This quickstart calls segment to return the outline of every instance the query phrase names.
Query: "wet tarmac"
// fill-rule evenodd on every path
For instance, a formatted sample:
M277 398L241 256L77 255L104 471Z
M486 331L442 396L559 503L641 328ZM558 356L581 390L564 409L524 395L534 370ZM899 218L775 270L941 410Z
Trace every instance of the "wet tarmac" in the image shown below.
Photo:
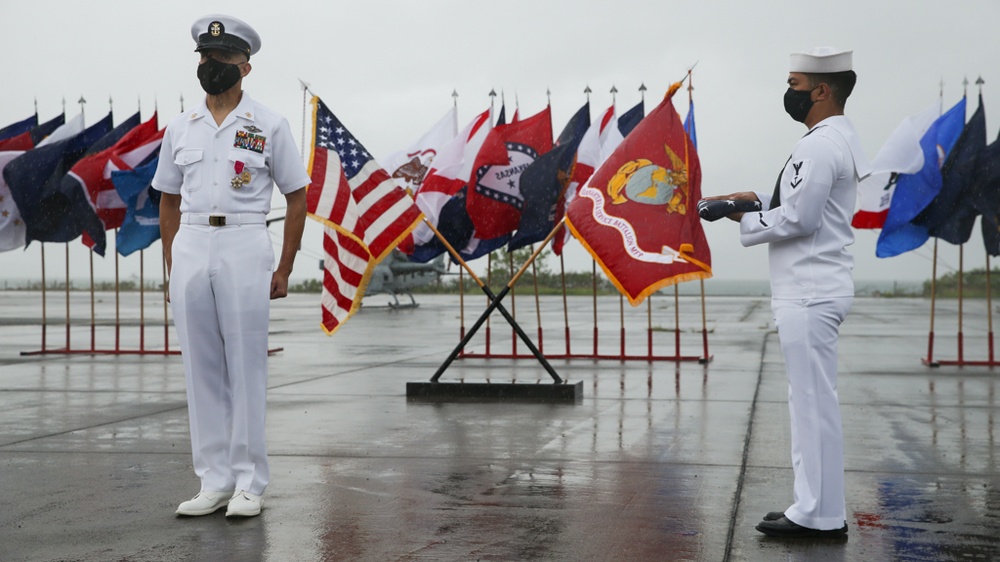
M199 490L190 462L182 367L178 356L18 355L40 346L38 294L0 292L0 556L2 561L315 561L403 561L532 560L556 561L731 560L880 561L1000 560L1000 481L996 426L998 369L925 366L929 303L921 299L859 299L842 330L840 392L845 427L849 539L841 542L772 540L752 529L764 513L792 503L785 374L767 298L709 297L707 308L711 363L552 360L561 377L584 384L584 399L576 404L510 403L425 403L406 400L406 382L428 380L459 339L458 298L418 296L421 306L413 310L364 309L331 339L321 333L317 295L298 295L274 304L271 345L285 349L270 358L268 430L272 478L261 517L230 521L221 513L199 518L175 518L175 506ZM442 380L546 382L548 375L533 360L461 359L449 369ZM983 303L965 306L965 356L970 359L986 358L986 312ZM700 355L701 310L696 299L681 298L682 354ZM658 350L673 353L673 296L653 299L652 316ZM956 302L948 300L938 310L936 356L955 357ZM545 349L563 349L562 299L542 298ZM574 349L587 349L593 341L589 298L570 299ZM601 298L601 305L607 353L618 351L618 298ZM646 307L626 314L635 353L645 353ZM538 330L534 303L518 295L517 314L529 335ZM89 324L87 296L74 294L73 321ZM499 316L492 323L493 349L511 344ZM159 327L147 327L146 346L162 345L162 303ZM123 348L139 345L135 322L122 329ZM73 327L74 348L89 345L89 327ZM114 336L105 312L95 332L99 341ZM64 329L49 327L49 345L64 342ZM135 301L123 304L122 318L137 318ZM49 317L62 321L62 303L49 303Z

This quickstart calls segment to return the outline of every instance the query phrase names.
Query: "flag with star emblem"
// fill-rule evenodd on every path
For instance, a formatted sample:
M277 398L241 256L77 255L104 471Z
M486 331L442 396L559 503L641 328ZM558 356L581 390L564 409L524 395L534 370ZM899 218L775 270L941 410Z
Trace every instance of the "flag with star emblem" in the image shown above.
M468 182L467 210L475 228L477 237L484 240L492 239L511 233L518 227L525 199L520 188L520 178L525 169L539 157L548 152L552 146L552 130L550 106L537 114L517 122L497 126L490 132L475 159Z
M617 288L636 306L648 296L663 287L681 282L711 277L711 256L696 207L700 194L701 171L698 156L670 99L681 83L674 83L660 104L642 120L600 167L567 208L567 223L573 234L591 254Z
M389 175L318 97L313 97L313 144L309 167L311 183L307 190L308 214L328 227L324 237L325 267L322 302L322 328L331 335L359 308L371 275L376 265L409 234L423 216L414 201Z
M564 214L564 199L576 157L578 147L584 135L590 126L590 108L588 100L571 118L559 136L553 149L530 165L523 173L520 180L521 190L524 200L524 207L517 232L513 236L508 247L509 252L545 239L548 234L562 218ZM559 255L562 243L557 249L554 244L553 250ZM554 240L558 242L564 237L558 236Z

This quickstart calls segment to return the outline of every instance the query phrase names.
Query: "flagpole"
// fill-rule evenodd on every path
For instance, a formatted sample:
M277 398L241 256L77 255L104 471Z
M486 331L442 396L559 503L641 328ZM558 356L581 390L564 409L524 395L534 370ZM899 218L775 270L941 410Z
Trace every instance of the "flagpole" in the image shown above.
M624 297L620 292L619 295L620 321L620 360L624 362L625 356L625 339L624 306Z
M938 248L938 240L935 236L934 241L932 264L931 297L930 326L928 340L928 355L926 361L927 365L931 366L935 366L933 359L934 333L936 302L936 279Z
M931 297L931 301L930 322L928 338L928 355L925 363L930 366L937 366L933 360L934 335L936 304L936 276L938 256L938 238L934 237L934 242L932 262ZM942 102L940 114L943 114L943 89L944 83L943 79L939 83L939 97Z
M706 307L704 280L702 277L700 280L701 304L701 312L703 327L702 334L703 338L703 361L708 363L709 359L708 333L707 330Z
M963 320L963 312L964 304L963 300L964 294L964 244L959 244L959 261L958 284L958 330L957 334L958 338L957 343L958 365L962 365L964 361Z
M540 309L539 289L538 287L537 270L534 261L532 264L532 272L534 291L536 310L536 319L538 328L538 346L540 350L544 350L543 341L543 333Z
M510 292L511 308L511 313L516 321L516 291L512 288ZM508 258L508 268L510 272L514 272L513 259L513 252L507 252ZM516 334L512 334L512 355L517 356L517 343Z
M565 382L555 371L549 363L514 320L502 304L502 300L542 250L551 240L556 233L556 229L552 230L539 247L512 277L501 292L494 296L490 289L474 272L468 264L438 230L425 218L425 222L444 245L458 263L469 273L473 280L490 300L490 304L475 323L465 335L462 340L432 377L430 382L437 382L441 375L461 352L494 310L499 310L504 317L515 329L526 345L553 379L556 384L561 384Z
M709 362L709 352L707 326L706 305L704 278L699 278L700 286L701 314L702 320L703 362ZM688 69L688 84L689 104L693 104L693 68L697 65L697 61L692 67ZM686 153L685 157L688 158L686 143ZM687 167L688 163L686 160L685 164ZM690 138L688 140L694 142Z
M651 303L653 295L651 294L647 300L647 356L648 360L652 360L653 352L653 341L652 320Z
M991 273L990 268L990 254L986 250L986 272L987 294L988 339L988 359L990 367L994 366L994 344L993 323ZM985 82L980 75L975 82L979 88L979 95L982 96L982 90Z
M114 252L115 262L115 345L115 350L117 353L120 349L120 292L120 261L116 247ZM117 247L117 228L115 242ZM91 255L94 253L92 250Z
M65 336L66 342L66 350L69 351L70 347L70 288L69 265L70 260L69 257L69 244L68 242L64 244L65 248L65 267L66 275L65 292L66 300L65 304L66 312L66 332Z
M679 358L681 357L680 342L679 307L679 284L674 284L674 294L675 316L675 357Z
M309 89L309 85L300 78L299 77L300 86L302 90L302 115L301 138L301 142L300 146L304 159L308 160L305 147L306 145L306 135L307 103L307 93Z
M485 332L485 352L486 356L490 356L491 350L491 327L489 318L487 318ZM488 266L487 271L487 285L492 286L492 258L493 252L489 252L487 255L488 260L487 262ZM487 303L489 307L490 298L487 294Z
M994 364L994 340L993 327L991 277L990 266L990 256L987 250L986 255L986 274L987 296L988 337L988 361L991 368Z
M140 249L139 254L140 276L140 352L145 353L145 337L144 292L145 285L144 274L144 249ZM116 228L115 235L115 250L117 254L117 243L118 231Z
M70 332L71 328L70 319L70 251L69 242L65 242L65 259L66 287L65 291L66 295L66 350L69 351L71 347L71 341ZM78 101L80 105L81 115L81 122L85 125L85 105L87 102L82 94Z
M95 298L94 275L94 269L93 252L92 250L88 252L89 256L90 280L90 339L91 343L90 350L95 352L96 346L96 331Z
M464 269L459 267L459 286L460 308L460 339L464 337L465 333L464 312Z
M596 258L592 262L592 290L593 312L593 355L596 357L598 353L598 321L597 298L597 277Z
M568 305L566 283L564 260L563 252L560 252L560 273L562 289L562 296L564 312L565 347L567 357L571 356L570 331L568 320Z
M41 241L41 266L42 288L42 343L41 347L42 353L46 351L47 318L46 278L45 269L45 243Z

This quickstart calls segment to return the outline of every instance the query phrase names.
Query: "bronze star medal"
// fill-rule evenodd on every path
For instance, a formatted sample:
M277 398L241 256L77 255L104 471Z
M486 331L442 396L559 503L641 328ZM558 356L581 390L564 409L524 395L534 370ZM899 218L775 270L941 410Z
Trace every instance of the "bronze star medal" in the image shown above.
M249 183L250 179L249 171L245 170L245 163L237 160L234 165L234 170L236 174L231 180L231 184L234 189L240 189L244 184Z

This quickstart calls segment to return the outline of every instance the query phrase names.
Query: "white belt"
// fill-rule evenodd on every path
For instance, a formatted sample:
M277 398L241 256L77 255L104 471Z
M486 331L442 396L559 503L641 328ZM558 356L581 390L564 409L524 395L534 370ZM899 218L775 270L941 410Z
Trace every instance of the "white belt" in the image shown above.
M183 213L181 216L181 223L192 225L225 226L254 225L266 224L266 215L259 213L238 213L232 214L215 213L211 214L207 213Z

